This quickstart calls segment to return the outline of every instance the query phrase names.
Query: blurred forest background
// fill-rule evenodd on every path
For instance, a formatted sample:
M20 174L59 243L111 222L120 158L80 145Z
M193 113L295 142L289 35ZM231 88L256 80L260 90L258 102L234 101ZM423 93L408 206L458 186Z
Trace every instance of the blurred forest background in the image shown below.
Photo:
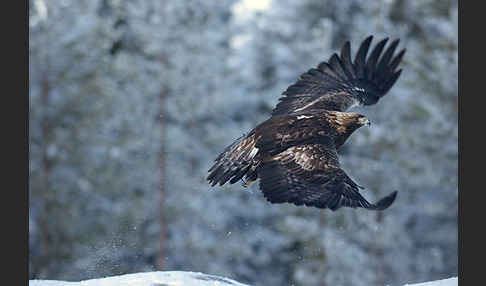
M458 2L450 0L385 0L379 1L277 0L168 1L150 0L29 0L29 279L77 280L144 271L167 270L195 271L224 276L252 285L395 285L457 276L458 124ZM263 198L256 184L245 190L240 184L211 188L206 182L207 171L218 154L235 139L268 117L282 92L304 72L327 59L349 39L353 55L367 35L376 35L372 45L384 37L401 38L399 48L406 48L402 76L388 94L377 105L352 110L368 116L373 124L354 133L340 152L342 166L358 184L365 186L364 196L373 201L393 190L399 190L396 202L384 212L344 209L334 212L285 204L271 205Z

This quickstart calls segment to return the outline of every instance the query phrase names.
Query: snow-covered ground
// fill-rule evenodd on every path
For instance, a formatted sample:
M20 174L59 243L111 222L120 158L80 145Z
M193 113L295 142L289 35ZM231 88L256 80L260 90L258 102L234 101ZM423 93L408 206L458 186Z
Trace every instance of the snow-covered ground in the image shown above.
M29 280L29 286L96 286L123 286L127 285L134 286L230 286L250 286L227 278L195 272L175 271L167 271L163 272L160 271L156 272L151 272L128 274L97 279L93 279L76 282L71 282L47 280Z
M93 279L76 282L72 282L48 280L29 280L29 286L115 286L122 286L126 285L135 286L229 286L250 286L227 278L195 272L171 271L159 272L151 272L128 274L97 279ZM403 286L458 286L458 277L453 277L448 279L412 284L407 284Z
M426 282L422 283L410 284L406 284L403 286L457 286L458 284L458 278L456 277L452 277L450 278L433 281Z

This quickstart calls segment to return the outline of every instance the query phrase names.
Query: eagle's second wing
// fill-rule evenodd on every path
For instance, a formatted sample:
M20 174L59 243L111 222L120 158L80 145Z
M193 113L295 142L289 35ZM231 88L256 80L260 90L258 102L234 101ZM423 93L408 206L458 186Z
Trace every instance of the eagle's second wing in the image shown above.
M396 191L383 198L375 204L368 202L359 192L360 186L353 182L339 166L336 150L319 144L306 144L292 147L274 156L265 159L259 167L260 187L265 198L272 203L281 203L285 202L321 208L328 208L334 211L341 207L360 207L372 210L384 210L392 204L396 196Z
M301 75L298 81L285 90L276 107L272 112L272 115L286 114L311 109L321 109L341 111L345 111L353 105L370 105L374 104L389 91L401 74L401 70L396 70L405 52L405 48L395 56L393 55L398 44L398 39L392 42L386 50L382 53L389 38L386 38L376 44L368 58L367 54L372 40L372 35L362 42L353 62L352 60L349 41L342 47L340 55L333 54L327 62L321 62L318 66Z

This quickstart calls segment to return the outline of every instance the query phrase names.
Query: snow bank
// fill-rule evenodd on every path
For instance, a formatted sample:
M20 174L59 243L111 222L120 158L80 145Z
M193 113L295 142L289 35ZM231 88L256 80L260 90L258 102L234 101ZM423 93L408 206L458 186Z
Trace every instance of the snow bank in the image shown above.
M171 271L161 272L154 272L138 273L88 280L76 282L72 282L49 280L29 280L29 286L122 286L126 285L135 286L250 286L227 278L195 272ZM458 281L457 276L452 278L415 284L407 284L403 286L458 286Z
M93 279L76 282L71 282L48 280L29 280L29 286L126 286L194 286L250 286L227 278L195 272L173 271L159 272L151 272L128 274L97 279Z
M403 286L457 286L458 284L458 278L456 277L451 277L451 278L433 281L421 283L413 284L406 284Z

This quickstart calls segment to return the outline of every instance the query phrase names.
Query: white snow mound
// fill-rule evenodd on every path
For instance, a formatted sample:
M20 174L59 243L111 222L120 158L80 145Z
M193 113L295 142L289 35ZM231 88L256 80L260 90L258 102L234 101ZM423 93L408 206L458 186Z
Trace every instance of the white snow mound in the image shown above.
M195 272L175 271L158 271L156 272L151 272L128 274L97 279L93 279L76 282L72 282L49 280L29 280L29 286L126 286L194 286L250 286L227 278Z
M227 278L195 272L175 271L159 271L155 272L151 272L128 274L103 278L86 280L77 282L73 282L50 280L29 280L29 286L126 286L201 286L250 286ZM407 284L403 286L458 286L458 277L451 278L415 284Z
M420 283L414 284L406 284L403 286L457 286L458 284L458 278L456 277L451 277L451 278L433 281Z

